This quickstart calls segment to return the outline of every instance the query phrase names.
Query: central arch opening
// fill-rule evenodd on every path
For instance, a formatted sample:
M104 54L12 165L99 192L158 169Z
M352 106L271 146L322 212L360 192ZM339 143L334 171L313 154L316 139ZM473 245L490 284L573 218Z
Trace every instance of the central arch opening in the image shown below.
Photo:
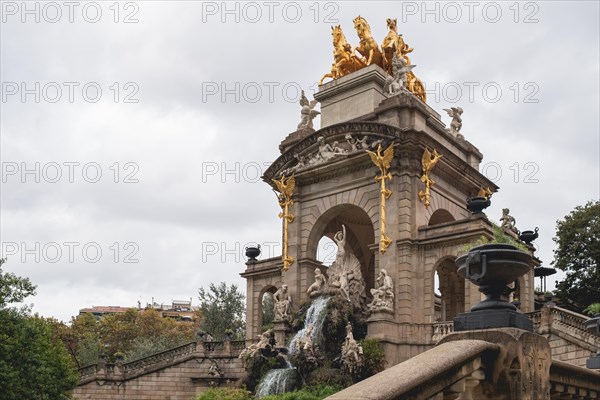
M346 204L333 207L323 214L315 223L309 236L307 254L309 258L319 260L326 266L330 266L335 259L337 248L334 238L335 234L342 230L342 225L346 226L346 251L352 251L361 264L361 272L367 289L373 288L375 278L374 274L375 258L372 250L375 240L375 235L372 221L368 214L361 208L350 204Z

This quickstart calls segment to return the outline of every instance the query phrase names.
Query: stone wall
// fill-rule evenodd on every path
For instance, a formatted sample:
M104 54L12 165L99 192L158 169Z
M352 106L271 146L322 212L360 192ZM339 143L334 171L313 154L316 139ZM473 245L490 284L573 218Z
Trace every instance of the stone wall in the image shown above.
M80 369L81 380L79 385L73 392L74 398L78 400L90 399L95 400L191 400L204 390L216 386L239 386L246 376L242 361L237 356L246 343L242 341L238 342L224 341L226 342L202 342L192 343L128 363L107 364L103 362ZM213 370L215 364L223 375L211 374L211 365Z

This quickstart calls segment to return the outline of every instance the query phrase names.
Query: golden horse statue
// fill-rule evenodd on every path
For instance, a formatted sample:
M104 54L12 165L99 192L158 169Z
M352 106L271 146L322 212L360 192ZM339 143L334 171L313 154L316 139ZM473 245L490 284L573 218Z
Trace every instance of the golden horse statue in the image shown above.
M323 75L318 85L322 85L324 79L329 77L335 80L341 77L357 70L365 66L365 64L357 57L353 54L351 45L348 43L340 25L338 25L332 28L334 62L332 63L331 72Z
M369 23L360 15L353 20L355 28L360 39L359 45L354 48L354 51L356 51L363 56L363 62L367 65L376 64L383 68L383 59L381 51L378 44L372 36Z
M383 68L391 75L393 74L392 63L393 56L395 53L398 57L402 57L405 61L406 65L411 65L410 58L406 55L414 50L405 43L401 35L397 33L397 19L393 19L388 18L386 21L389 31L382 44L383 60Z

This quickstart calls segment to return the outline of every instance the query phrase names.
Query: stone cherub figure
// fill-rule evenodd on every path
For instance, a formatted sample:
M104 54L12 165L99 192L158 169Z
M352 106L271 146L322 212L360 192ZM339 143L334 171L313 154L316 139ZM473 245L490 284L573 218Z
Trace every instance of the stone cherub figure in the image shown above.
M309 102L305 95L303 89L301 93L301 98L299 102L301 106L301 120L297 127L298 130L303 129L313 129L313 119L321 112L314 110L314 108L318 102L317 100L313 100Z
M223 377L224 375L221 369L217 363L214 359L210 359L211 364L209 367L208 371L208 375L212 377Z
M371 294L374 296L372 302L368 305L369 311L388 310L393 310L394 291L393 290L393 282L392 278L388 275L386 270L382 269L379 273L376 283L377 283L378 287L374 289L371 289Z
M450 133L455 137L462 139L465 137L460 133L462 126L462 120L461 116L464 110L460 107L452 107L449 109L444 109L452 119L450 126Z
M501 229L506 233L514 238L518 238L519 235L519 231L516 227L516 219L509 214L510 210L508 208L504 208L502 217L500 219L501 225Z
M283 284L280 289L277 290L273 296L275 303L274 311L275 313L275 320L289 320L291 312L291 305L292 299L288 292L288 286L285 284Z

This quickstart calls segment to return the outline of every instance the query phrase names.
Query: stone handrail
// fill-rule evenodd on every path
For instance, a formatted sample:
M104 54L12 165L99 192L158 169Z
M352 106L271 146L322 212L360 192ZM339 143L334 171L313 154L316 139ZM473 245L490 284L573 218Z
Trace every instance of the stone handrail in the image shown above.
M135 370L142 369L150 365L159 363L167 360L171 360L177 357L195 352L196 348L196 342L192 342L187 344L155 354L136 360L123 364L123 372L127 373L131 372Z
M101 361L97 364L89 365L79 369L80 382L92 380L99 377L113 379L128 379L138 374L143 373L159 368L166 363L169 363L192 356L205 357L207 352L212 355L231 357L237 357L238 353L247 346L245 341L227 341L193 342L129 362L125 363L118 361L114 364Z
M406 399L427 399L442 393L460 393L466 390L465 381L482 379L480 375L485 360L496 355L500 349L498 345L482 340L463 340L458 342L444 343L438 346L343 390L327 398L329 400L383 400Z
M590 318L585 316L559 307L550 307L551 311L551 315L555 318L554 319L566 325L585 331L585 321Z
M551 398L554 399L576 398L581 399L596 399L600 398L600 372L590 369L581 367L565 362L557 360L553 360L550 369Z

